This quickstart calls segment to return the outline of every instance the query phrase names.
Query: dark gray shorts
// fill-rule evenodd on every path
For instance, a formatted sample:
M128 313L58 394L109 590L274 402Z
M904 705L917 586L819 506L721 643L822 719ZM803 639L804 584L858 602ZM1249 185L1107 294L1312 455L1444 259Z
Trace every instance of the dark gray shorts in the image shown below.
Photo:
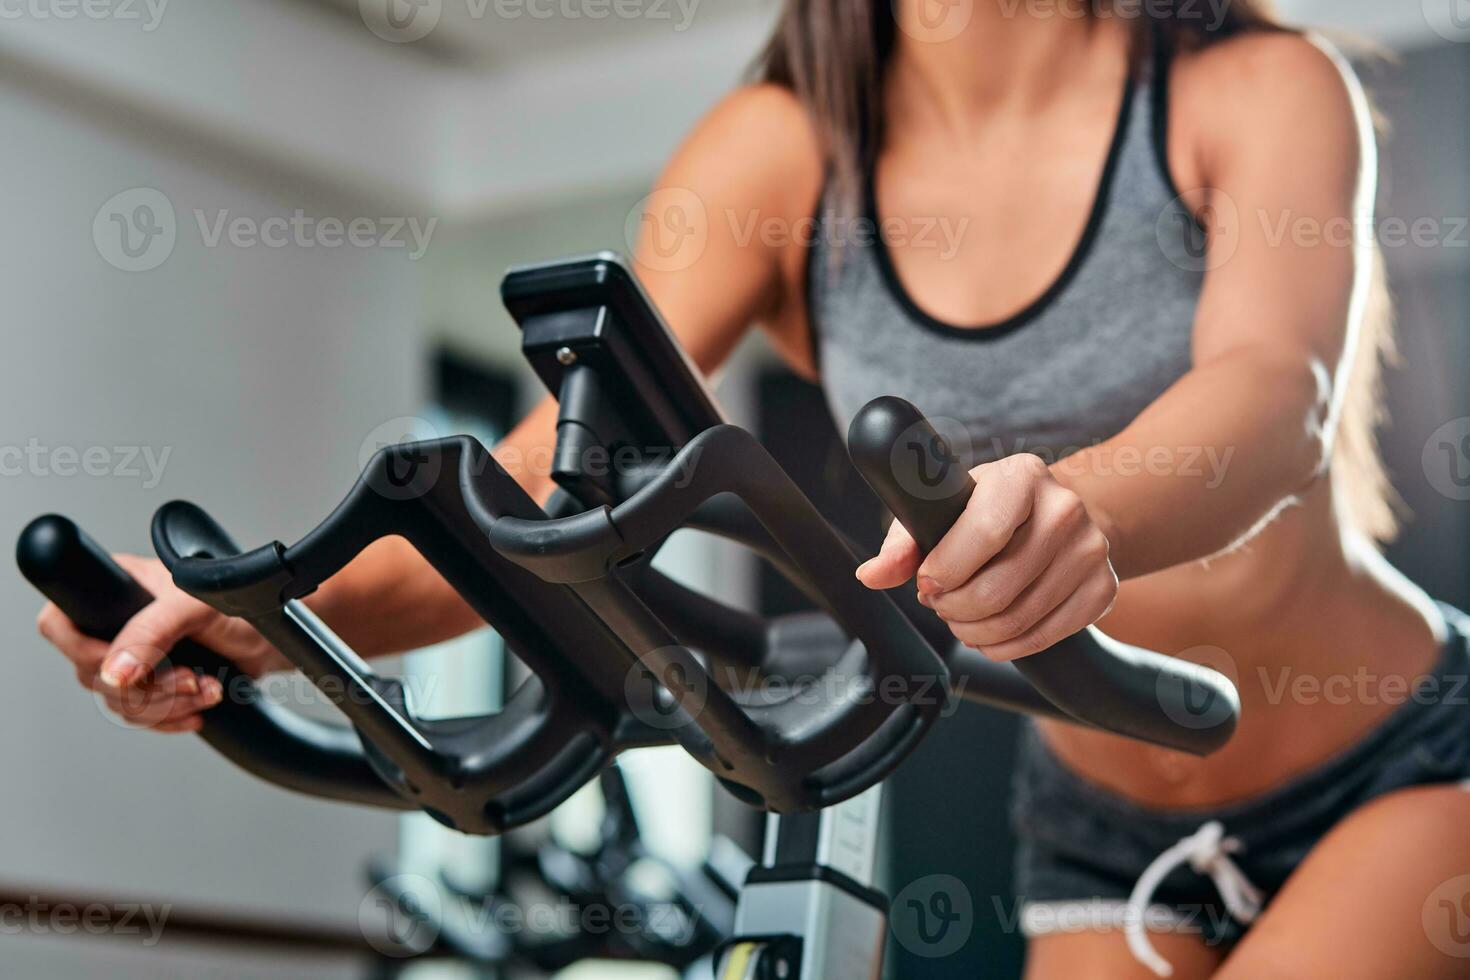
M1118 929L1135 882L1157 855L1213 820L1244 846L1232 859L1269 900L1321 838L1347 814L1376 797L1407 787L1470 781L1470 617L1450 607L1442 607L1451 633L1436 668L1389 717L1357 744L1308 773L1260 797L1224 808L1203 810L1162 810L1139 806L1084 779L1062 765L1030 725L1023 736L1014 781L1011 818L1017 834L1016 881L1027 936L1086 929ZM1156 892L1146 923L1150 927L1198 931L1211 943L1232 943L1244 933L1244 926L1230 917L1212 881L1186 866L1172 872Z

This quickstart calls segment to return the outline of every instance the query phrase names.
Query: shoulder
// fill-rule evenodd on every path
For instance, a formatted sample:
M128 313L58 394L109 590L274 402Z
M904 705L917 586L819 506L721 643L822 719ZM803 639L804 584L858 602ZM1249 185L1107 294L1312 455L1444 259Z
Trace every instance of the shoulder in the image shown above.
M1335 47L1315 36L1284 31L1259 31L1246 33L1179 55L1176 71L1179 84L1190 94L1200 95L1209 90L1218 109L1235 112L1250 111L1279 112L1307 110L1340 115L1351 111L1360 89L1350 65Z
M821 191L824 169L821 145L809 113L794 92L772 83L743 86L725 97L703 117L676 154L670 166L711 191L724 190L720 197L757 195L750 203L796 218L812 211Z
M1314 36L1288 32L1250 32L1181 55L1175 65L1172 96L1197 138L1205 158L1274 155L1282 167L1313 158L1330 167L1340 164L1343 174L1355 171L1371 157L1373 138L1371 117L1363 91L1348 61L1329 43Z
M811 372L800 314L806 250L801 225L816 212L825 179L824 158L817 132L804 105L792 92L774 84L737 88L706 113L677 150L658 179L654 196L669 191L668 205L679 205L683 231L698 230L700 264L666 276L649 275L646 281L658 283L655 299L677 308L688 305L690 322L701 318L722 322L732 338L753 322L761 322L782 353L803 373ZM652 234L662 221L643 221L641 234ZM651 241L637 251L658 250Z
M794 139L801 143L810 143L810 148L816 150L815 132L806 109L794 92L784 86L772 83L757 83L739 87L727 95L707 113L700 128L712 132L779 135Z

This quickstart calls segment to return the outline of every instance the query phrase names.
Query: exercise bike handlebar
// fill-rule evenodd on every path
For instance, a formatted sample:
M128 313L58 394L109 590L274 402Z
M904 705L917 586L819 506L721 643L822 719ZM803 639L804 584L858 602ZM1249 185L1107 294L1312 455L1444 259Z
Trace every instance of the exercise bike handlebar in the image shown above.
M201 739L248 773L284 788L308 795L407 811L415 807L394 793L371 768L357 734L348 727L309 719L265 699L252 679L219 654L187 639L177 644L157 669L175 666L219 679L226 695L220 704L202 715ZM30 522L18 539L16 559L23 576L66 614L84 634L103 640L112 640L127 621L152 601L154 597L70 519L50 513Z
M1117 642L1090 626L1039 653L1014 661L1014 666L1035 689L1072 719L1104 730L1199 755L1206 755L1222 747L1232 736L1239 716L1239 695L1228 678L1203 666ZM863 477L926 554L935 547L963 513L976 485L929 420L914 405L898 397L881 397L870 402L852 419L848 439L849 453Z
M338 507L293 546L274 541L244 553L200 507L178 501L160 507L153 524L154 547L180 588L226 614L245 618L342 710L351 727L310 720L260 697L254 682L221 657L190 642L171 652L172 663L220 678L228 696L204 716L203 739L242 768L278 785L317 796L396 809L420 809L461 832L498 833L543 816L628 748L677 743L751 804L784 814L833 805L887 777L941 715L949 695L1060 719L1203 755L1225 744L1240 709L1231 683L1212 671L1084 632L1010 667L955 645L946 625L907 592L876 596L854 580L855 552L752 435L726 422L646 295L617 256L601 255L512 271L503 286L507 306L523 329L523 350L559 403L555 476L566 492L548 515L475 439L459 436L382 448ZM407 539L499 636L528 671L496 713L460 718L419 718L404 683L379 675L301 601L375 540L391 535ZM929 422L908 402L884 397L859 412L848 438L853 460L875 490L926 549L940 541L975 489ZM70 521L50 514L29 525L16 552L24 575L89 634L108 639L153 598ZM758 551L812 599L820 612L765 619L684 588L648 565L664 541L683 526L711 531ZM590 449L635 455L627 471L597 473Z

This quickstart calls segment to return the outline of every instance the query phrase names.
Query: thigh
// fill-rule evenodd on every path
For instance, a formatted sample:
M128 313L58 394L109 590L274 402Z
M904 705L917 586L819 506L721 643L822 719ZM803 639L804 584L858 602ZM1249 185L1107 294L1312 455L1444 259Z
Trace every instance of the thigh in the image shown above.
M1303 977L1332 977L1336 980L1448 980L1470 976L1470 792L1452 785L1407 789L1377 799L1345 818L1307 857L1216 975L1219 980L1293 980Z
M1154 973L1131 954L1121 931L1087 931L1051 934L1028 940L1025 980L1158 980ZM1173 967L1172 980L1204 980L1212 976L1219 964L1220 955L1197 936L1174 933L1150 933L1150 940L1154 947Z

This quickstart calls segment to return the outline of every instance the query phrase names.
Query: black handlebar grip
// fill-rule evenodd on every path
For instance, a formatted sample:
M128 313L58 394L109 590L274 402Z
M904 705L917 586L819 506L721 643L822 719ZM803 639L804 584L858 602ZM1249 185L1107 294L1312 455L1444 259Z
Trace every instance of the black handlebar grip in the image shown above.
M864 479L915 540L923 554L933 550L963 514L976 485L945 439L922 413L906 400L891 395L873 399L852 419L848 435L849 454Z
M35 518L22 532L17 543L16 562L23 576L66 614L82 633L97 639L111 640L124 624L152 600L152 596L68 518L52 514Z
M381 781L369 766L358 737L351 729L307 719L262 698L253 680L227 659L187 639L175 645L158 669L173 665L218 678L226 695L220 704L202 713L201 739L241 768L279 786L311 795L395 809L414 809ZM23 530L17 542L16 559L22 575L74 622L80 631L100 640L111 640L132 617L152 601L153 596L71 520L54 514L36 518Z
M1116 642L1090 627L1039 653L1014 661L1015 667L1037 691L1077 721L1122 735L1204 756L1223 746L1233 734L1239 715L1239 696L1229 678L1199 665ZM885 396L868 403L854 418L848 431L848 450L857 469L925 553L933 549L961 516L976 486L945 438L915 406L901 398Z

